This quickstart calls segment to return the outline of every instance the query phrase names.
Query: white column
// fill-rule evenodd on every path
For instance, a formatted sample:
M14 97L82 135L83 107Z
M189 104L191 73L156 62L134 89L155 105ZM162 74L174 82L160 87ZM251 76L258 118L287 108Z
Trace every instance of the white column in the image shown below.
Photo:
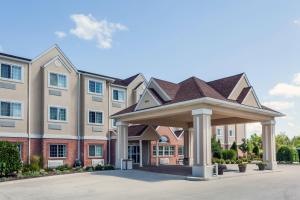
M142 165L143 161L142 163L143 158L142 153L143 152L142 149L142 140L139 140L139 155L140 161L139 166L142 167L143 167L143 163Z
M266 121L261 123L262 125L262 129L263 155L263 161L267 163L267 169L272 170L276 169L277 164L276 160L276 156L275 129L275 120L269 120L271 121Z
M184 165L188 165L189 164L190 156L190 138L189 129L184 129Z
M116 160L115 167L117 168L121 168L121 164L122 160L127 159L128 159L128 123L120 121L116 123L117 129L117 137L116 154Z
M203 108L201 109L193 110L192 113L193 117L194 135L194 157L192 171L192 175L196 177L209 178L212 176L213 166L212 168L211 159L211 120L212 110L210 109Z
M194 130L193 128L189 128L189 136L190 134L189 141L189 146L190 144L189 149L189 166L193 166L194 152Z
M159 148L158 143L159 145L159 140L157 140L156 143L156 166L160 165L159 164Z

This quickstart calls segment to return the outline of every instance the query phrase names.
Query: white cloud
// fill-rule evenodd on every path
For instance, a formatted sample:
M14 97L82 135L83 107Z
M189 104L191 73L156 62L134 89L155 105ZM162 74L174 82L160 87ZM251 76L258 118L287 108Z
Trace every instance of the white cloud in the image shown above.
M71 15L71 19L75 22L75 28L71 29L70 33L76 36L81 39L88 40L94 40L94 38L97 42L97 47L107 49L112 47L112 34L117 31L122 31L127 30L127 27L121 24L117 23L112 23L105 20L101 20L99 21L92 16L91 14L87 15L81 14L73 14L75 15Z
M61 31L57 31L53 33L57 36L57 37L61 39L62 38L66 37L66 33Z
M293 83L298 84L296 85L300 85L300 73L298 73L294 75Z
M292 22L295 23L293 24L300 25L300 19L297 19Z
M288 109L293 108L295 104L294 102L286 101L270 101L268 102L263 102L262 104L273 109L278 110L284 110Z
M269 93L271 95L277 96L294 97L300 97L300 86L291 84L283 83L278 83L275 87L270 90Z

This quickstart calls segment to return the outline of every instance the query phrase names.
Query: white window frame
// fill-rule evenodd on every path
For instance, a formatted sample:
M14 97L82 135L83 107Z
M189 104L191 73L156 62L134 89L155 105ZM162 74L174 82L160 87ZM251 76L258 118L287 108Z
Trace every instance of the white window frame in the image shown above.
M117 102L124 103L125 102L127 98L127 94L126 89L117 88L113 87L115 88L112 88L112 101ZM124 100L116 100L114 99L114 95L113 94L114 90L115 90L119 91L124 92Z
M176 146L174 145L159 145L158 148L158 152L156 150L156 145L153 145L153 150L152 152L153 156L156 156L157 152L158 153L158 157L175 157L176 155ZM170 147L174 147L173 155L170 154L171 150L170 151ZM159 150L160 152L159 148L162 147L162 149L163 155L159 155ZM167 147L169 147L168 152L168 154L165 154L166 148ZM156 154L153 153L156 152Z
M66 159L68 156L68 145L66 144L49 144L48 146L49 150L48 148L49 154L49 158L55 158ZM51 145L56 145L56 146L60 145L64 145L65 147L65 156L63 157L57 157L59 156L55 157L51 157L51 153L50 148ZM58 149L57 151L57 156L58 154Z
M89 144L88 147L88 157L91 158L103 158L103 145L101 144ZM102 150L102 155L98 156L96 156L96 152L95 151L95 156L90 156L90 146L101 146Z
M104 112L100 110L95 110L89 109L87 113L88 124L91 125L102 125L100 126L104 125ZM94 123L90 122L90 118L89 113L91 112L95 112L96 113L97 112L102 113L102 123Z
M111 127L114 128L118 128L116 127L118 126L114 125L114 121L116 121L116 119L112 119L111 122Z
M3 80L13 82L20 83L24 83L24 65L11 62L8 62L0 60L0 80ZM11 65L10 66L12 69L12 66L16 66L21 67L21 80L16 80L11 78L7 78L1 77L1 64Z
M224 133L224 128L222 127L216 127L216 137L223 137ZM221 134L219 135L218 136L218 131L219 129Z
M68 121L68 107L55 105L48 105L48 121L51 122L52 122L67 123ZM65 122L64 120L52 120L50 117L50 108L52 107L60 109L65 109L66 111L66 118Z
M231 137L235 137L235 130L233 129L229 129L228 132L228 136ZM231 130L233 134L231 135L230 136L230 132Z
M105 82L101 80L92 79L88 79L88 84L87 85L88 89L87 87L88 93L89 94L100 96L104 96L105 84ZM90 86L89 88L90 81L96 82L97 84L97 82L102 84L102 93L98 93L90 91Z
M67 74L65 73L59 73L51 71L49 71L48 74L48 88L52 88L56 89L67 90L69 85L69 79ZM61 75L62 75L66 77L66 87L55 86L51 85L50 80L50 76L51 72L52 74Z
M0 119L14 119L18 120L23 119L24 115L24 108L23 103L22 101L8 100L4 99L0 99ZM8 116L2 116L1 113L1 102L14 103L22 104L21 105L21 115L20 117Z

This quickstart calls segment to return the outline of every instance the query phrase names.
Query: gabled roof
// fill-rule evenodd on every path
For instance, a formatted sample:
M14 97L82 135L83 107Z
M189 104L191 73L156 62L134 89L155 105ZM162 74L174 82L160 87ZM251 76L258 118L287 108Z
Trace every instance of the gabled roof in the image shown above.
M212 81L206 83L209 85L219 92L221 94L226 98L228 98L231 93L235 87L238 82L244 74L245 73L240 73L242 74L239 74L227 77Z
M184 132L184 130L177 130L173 131L177 138L179 138Z
M114 82L112 83L118 85L127 86L141 74L139 73L137 74L136 74L128 78L124 79L120 79L116 78Z
M133 126L129 126L128 129L128 136L130 137L141 136L143 132L147 129L148 125L131 125Z
M245 88L244 88L238 97L237 100L238 103L242 103L247 95L251 89L253 87L247 87Z
M162 80L155 78L152 79L162 88L171 99L174 98L179 88L178 84L177 84L170 82Z

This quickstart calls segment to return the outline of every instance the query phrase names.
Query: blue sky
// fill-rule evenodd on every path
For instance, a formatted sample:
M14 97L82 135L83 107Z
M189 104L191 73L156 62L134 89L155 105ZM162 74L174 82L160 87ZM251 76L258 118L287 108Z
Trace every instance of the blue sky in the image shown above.
M33 58L56 42L79 69L120 77L126 77L141 72L148 78L153 76L171 81L178 82L191 76L196 76L204 80L211 80L243 72L246 73L258 96L262 102L288 115L284 118L277 121L277 133L284 132L290 136L300 135L300 55L300 1L292 1L257 0L249 1L176 1L172 0L156 1L91 1L25 1L10 0L5 2L1 2L0 23L0 51L26 57ZM248 127L250 132L260 130L259 126L254 124Z

